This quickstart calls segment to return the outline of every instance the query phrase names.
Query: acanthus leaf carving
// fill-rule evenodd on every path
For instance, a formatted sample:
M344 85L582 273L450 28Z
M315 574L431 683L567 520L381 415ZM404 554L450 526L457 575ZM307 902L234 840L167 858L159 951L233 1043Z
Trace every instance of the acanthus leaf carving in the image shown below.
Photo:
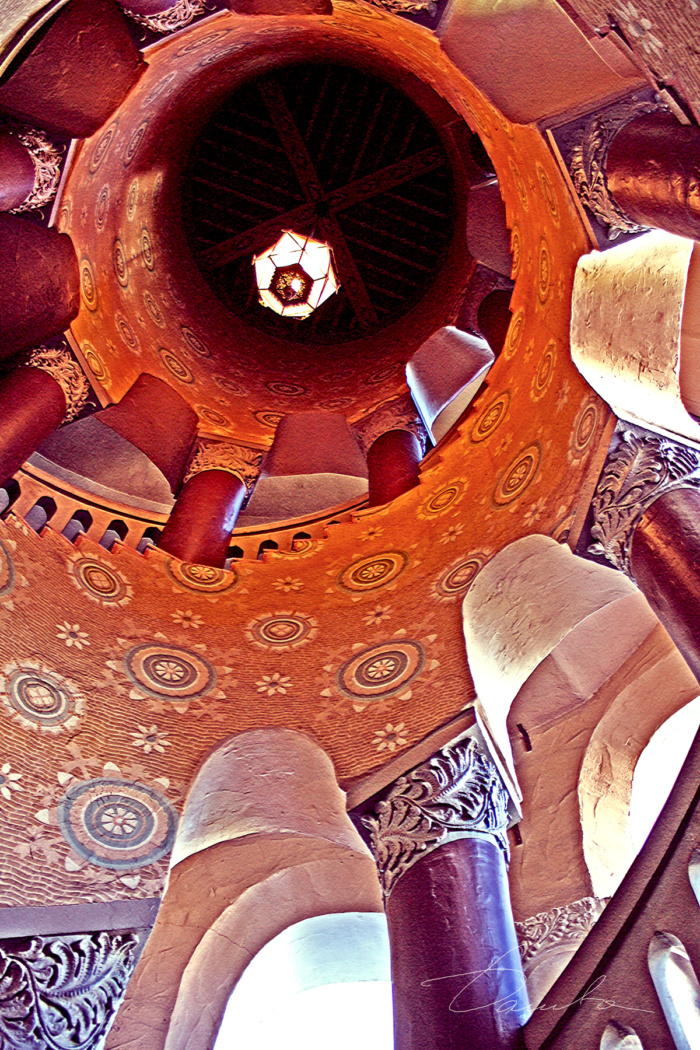
M164 34L174 32L190 24L193 20L204 12L206 8L205 0L178 0L166 10L160 13L151 15L143 15L125 8L125 13L141 26L155 33Z
M586 897L573 902L539 913L515 924L520 950L521 959L524 965L531 964L553 949L561 946L574 947L578 946L591 930L604 910L606 901L591 897Z
M76 417L85 405L91 392L91 387L83 371L66 348L39 347L31 352L27 363L32 367L43 370L52 376L61 387L66 400L66 412L65 421L70 422Z
M17 137L29 152L35 169L34 185L28 197L17 207L11 210L14 215L30 210L38 209L48 204L56 196L61 174L61 151L50 142L43 131L22 125L11 125L5 130Z
M446 747L426 762L397 779L375 808L373 816L363 818L363 822L370 830L372 846L385 895L389 895L397 879L420 857L448 840L471 835L494 837L507 856L508 848L505 832L507 827L509 798L496 768L473 738Z
M0 947L0 1050L87 1050L100 1044L113 1018L135 965L140 936L132 931L51 937L36 937Z
M602 555L616 567L631 576L630 552L635 527L649 506L664 493L683 486L700 486L700 455L686 446L676 444L664 438L647 435L640 437L630 431L625 431L606 462L593 499L594 522L590 533L596 542L589 547L589 553Z
M196 445L195 452L185 477L185 481L199 473L209 470L222 470L233 474L240 478L249 490L252 487L259 474L263 453L255 449L226 442L199 440Z

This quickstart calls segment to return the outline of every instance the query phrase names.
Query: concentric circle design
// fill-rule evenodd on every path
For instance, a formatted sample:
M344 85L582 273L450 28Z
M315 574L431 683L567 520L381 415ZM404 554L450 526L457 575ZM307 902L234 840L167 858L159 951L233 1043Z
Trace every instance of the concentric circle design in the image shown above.
M501 475L493 495L493 502L499 506L507 505L520 497L532 482L537 474L542 456L541 447L537 441L521 451Z
M142 108L150 107L156 99L165 93L177 76L177 73L171 72L160 79L144 98L142 104Z
M256 420L265 426L271 429L276 429L282 418L282 414L269 410L261 410L253 412L253 415Z
M547 391L550 385L556 367L557 349L556 344L554 340L550 340L546 346L537 368L534 374L531 386L530 394L533 401L537 401L541 399Z
M214 594L230 590L238 584L239 576L235 570L225 570L205 565L185 563L174 560L166 563L166 570L171 579L176 583L190 590Z
M560 217L559 210L552 184L543 166L537 161L536 166L537 174L541 189L551 217L557 228L560 224Z
M465 483L461 479L457 479L447 486L445 486L431 496L419 509L419 515L423 517L431 517L439 515L445 512L458 502L464 494L465 488Z
M353 398L349 397L341 397L319 402L319 407L328 411L337 411L347 407L353 403Z
M383 587L394 581L405 569L409 563L409 557L404 551L388 551L360 559L344 569L339 575L336 582L341 589L356 593L362 593Z
M189 43L184 45L176 52L175 57L177 58L194 53L204 48L209 46L230 33L230 29L222 29L207 34L199 38L193 40Z
M172 849L178 824L177 814L168 800L150 786L114 778L96 778L71 786L58 804L57 819L61 833L66 841L78 855L97 866L114 870L132 870L152 864L163 858Z
M203 657L184 648L166 643L153 642L140 644L129 649L123 659L123 668L131 682L150 697L175 701L188 701L202 696L216 685L217 677L214 667Z
M95 207L95 222L96 228L100 231L103 229L106 221L109 204L110 194L109 186L105 185L100 192Z
M314 638L317 632L317 625L313 617L303 613L282 613L259 617L252 621L246 629L246 634L253 643L261 648L279 651L284 651L297 648L306 644Z
M141 231L139 239L139 244L141 256L145 266L150 271L155 270L155 256L153 250L150 234L147 228L143 227Z
M126 318L121 314L115 314L115 323L119 334L122 340L129 349L134 352L139 351L139 342L137 337Z
M209 407L199 405L196 410L200 417L202 419L216 427L227 427L229 424L229 420L224 415Z
M174 355L171 351L161 345L158 349L158 353L164 365L169 371L178 381L189 384L194 381L194 376L184 363Z
M143 296L144 304L150 317L157 326L162 328L165 327L165 320L161 310L158 304L151 293L148 291L144 291Z
M514 355L518 349L522 339L524 327L525 313L525 309L522 307L517 310L512 319L509 327L503 350L503 355L506 360L510 360Z
M84 701L74 685L58 673L48 670L35 661L7 665L0 676L0 689L4 705L17 720L26 727L54 733L66 730L75 726L84 709Z
M372 385L380 384L397 372L401 366L397 363L393 363L383 368L370 375L367 380Z
M568 457L570 461L576 462L583 458L588 450L599 423L599 407L594 401L588 401L582 407L574 423L569 439Z
M117 117L108 126L100 137L93 150L89 165L89 172L94 175L104 161L116 135L119 125L119 121Z
M84 343L81 348L85 362L95 378L100 382L105 382L110 377L107 369L103 362L94 349L89 343Z
M121 573L97 559L88 556L75 558L68 563L69 571L76 586L86 594L89 599L106 606L122 606L127 604L131 597L131 589Z
M134 178L129 187L127 198L126 210L129 221L133 221L138 203L139 191L139 183L138 178Z
M80 262L80 283L81 291L85 304L90 311L96 311L98 307L98 297L96 281L92 264L86 256L82 256Z
M306 393L306 389L302 386L298 384L272 381L266 384L267 389L274 394L289 397L301 396Z
M150 117L142 121L132 134L124 151L123 160L123 165L126 169L130 166L140 147L144 137L150 124Z
M194 332L189 327L182 325L181 330L182 335L189 349L198 356L204 358L209 358L212 356L210 350Z
M359 652L341 666L336 675L336 686L343 695L353 700L368 701L387 698L403 691L423 670L426 661L424 647L416 641L400 639L370 647Z
M520 202L525 211L529 211L529 203L527 189L521 174L513 159L509 156L508 161Z
M5 543L0 540L0 598L3 598L10 594L14 588L16 579L16 573L12 557Z
M486 562L487 558L485 554L477 552L459 560L444 572L438 579L435 586L435 592L439 598L450 599L465 595L478 573Z
M512 259L511 277L514 281L520 271L522 259L522 237L518 223L515 222L511 230L511 242L510 246Z
M542 303L546 302L550 292L552 277L552 264L551 255L546 238L541 237L538 250L538 297Z
M230 376L222 375L213 375L213 380L217 385L231 393L238 396L247 396L248 392L243 386Z
M112 255L114 272L120 285L125 288L129 285L129 281L128 264L125 249L120 239L116 238L113 245L113 251Z
M471 431L470 438L473 443L478 443L487 439L495 432L507 416L510 405L510 392L506 390L500 394L485 407L476 420Z

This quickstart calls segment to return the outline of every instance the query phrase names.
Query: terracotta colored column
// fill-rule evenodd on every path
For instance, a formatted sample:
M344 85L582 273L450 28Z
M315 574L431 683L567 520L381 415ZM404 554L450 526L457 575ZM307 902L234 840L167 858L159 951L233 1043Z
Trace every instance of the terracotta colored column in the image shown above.
M17 68L0 86L0 108L39 126L73 138L88 137L98 130L122 101L146 66L131 37L125 15L112 0L71 0L29 42Z
M609 455L593 499L594 523L590 532L596 541L590 551L605 555L616 567L632 577L700 682L700 486L700 453L653 435L639 436L629 431L621 436Z
M509 897L505 859L508 798L497 771L475 740L465 740L442 749L437 755L396 781L375 806L375 816L366 818L384 890L391 948L395 1041L395 1050L502 1050L517 1047L519 1031L530 1013Z
M685 237L700 238L700 199L696 190L700 176L700 127L680 124L671 113L648 113L629 122L617 133L609 149L605 170L608 190L615 202L629 218L640 225L660 228Z
M478 308L477 315L477 322L480 330L497 358L503 348L512 316L510 309L511 291L503 289L496 289L485 296Z
M79 309L79 279L77 259L70 237L16 216L0 214L0 358L10 357L21 351L38 346L44 341L65 331Z
M64 420L67 408L65 395L59 383L45 370L29 367L19 367L0 381L0 485L13 476L22 464Z
M0 211L9 211L18 207L28 198L34 188L35 168L30 152L17 137L6 132L0 132Z
M231 535L246 493L246 486L238 476L225 470L205 470L191 477L183 486L172 513L158 540L157 546L185 562L220 567L224 566Z
M395 429L386 432L374 441L367 454L367 463L369 483L369 506L384 505L419 484L419 467L422 456L421 446L416 437L407 430Z

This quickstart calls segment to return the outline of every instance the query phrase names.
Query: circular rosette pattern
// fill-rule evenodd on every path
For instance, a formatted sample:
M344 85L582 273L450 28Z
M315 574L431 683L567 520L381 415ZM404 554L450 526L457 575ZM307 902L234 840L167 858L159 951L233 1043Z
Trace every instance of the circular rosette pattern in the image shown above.
M433 588L433 593L438 600L442 601L464 596L470 587L476 576L488 559L487 555L481 551L465 556L460 557L446 570L438 578Z
M365 702L385 699L405 692L425 666L426 658L424 647L416 641L400 639L362 649L342 665L336 674L336 686L342 695L357 702Z
M6 598L12 591L14 587L16 578L16 574L12 557L5 542L0 541L0 599Z
M97 866L114 870L131 870L155 863L172 850L178 821L174 808L161 794L149 786L114 778L98 778L73 785L59 802L57 810L58 825L65 840L80 857Z
M96 557L77 554L72 556L68 563L68 571L75 586L91 600L103 606L125 606L131 599L133 592L131 587L122 573Z
M217 673L212 664L201 655L179 646L156 641L139 644L129 649L122 659L123 670L134 687L130 694L133 699L141 699L145 696L161 700L169 700L176 703L184 703L209 695L222 695L217 688Z
M356 561L342 571L337 578L337 585L340 589L356 593L361 593L383 587L391 583L404 571L409 561L408 555L402 551L385 551Z
M83 712L85 702L76 685L56 672L46 668L38 662L29 660L22 663L12 663L6 666L0 676L0 694L3 703L15 721L27 728L54 733L71 730L76 727Z
M308 614L296 612L284 612L258 617L249 624L245 632L249 641L260 648L282 652L300 647L313 640L318 632L318 622Z
M239 583L239 577L235 570L224 570L210 566L180 562L175 559L166 563L166 572L173 582L191 591L201 592L207 594L218 594L231 589Z

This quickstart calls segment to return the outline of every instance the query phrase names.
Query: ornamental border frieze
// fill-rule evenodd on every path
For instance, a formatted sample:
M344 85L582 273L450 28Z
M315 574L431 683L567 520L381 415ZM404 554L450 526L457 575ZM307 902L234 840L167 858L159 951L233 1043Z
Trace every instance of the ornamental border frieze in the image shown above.
M509 796L495 766L473 737L443 748L428 760L396 780L374 807L374 815L363 817L363 823L370 830L371 847L375 857L384 894L388 898L398 878L419 859L446 842L465 837L486 837L496 841L508 860L509 852L506 834L509 818Z
M70 1050L75 1047L100 1046L123 996L144 939L142 932L124 931L55 936L35 936L30 939L0 941L0 979L3 989L0 1005L0 1050Z
M665 438L649 435L640 436L629 430L622 432L616 446L609 454L592 501L594 519L591 534L595 542L588 547L589 553L603 556L616 567L632 578L631 561L631 548L635 528L652 503L663 494L685 486L700 488L700 454L686 446L675 443Z

